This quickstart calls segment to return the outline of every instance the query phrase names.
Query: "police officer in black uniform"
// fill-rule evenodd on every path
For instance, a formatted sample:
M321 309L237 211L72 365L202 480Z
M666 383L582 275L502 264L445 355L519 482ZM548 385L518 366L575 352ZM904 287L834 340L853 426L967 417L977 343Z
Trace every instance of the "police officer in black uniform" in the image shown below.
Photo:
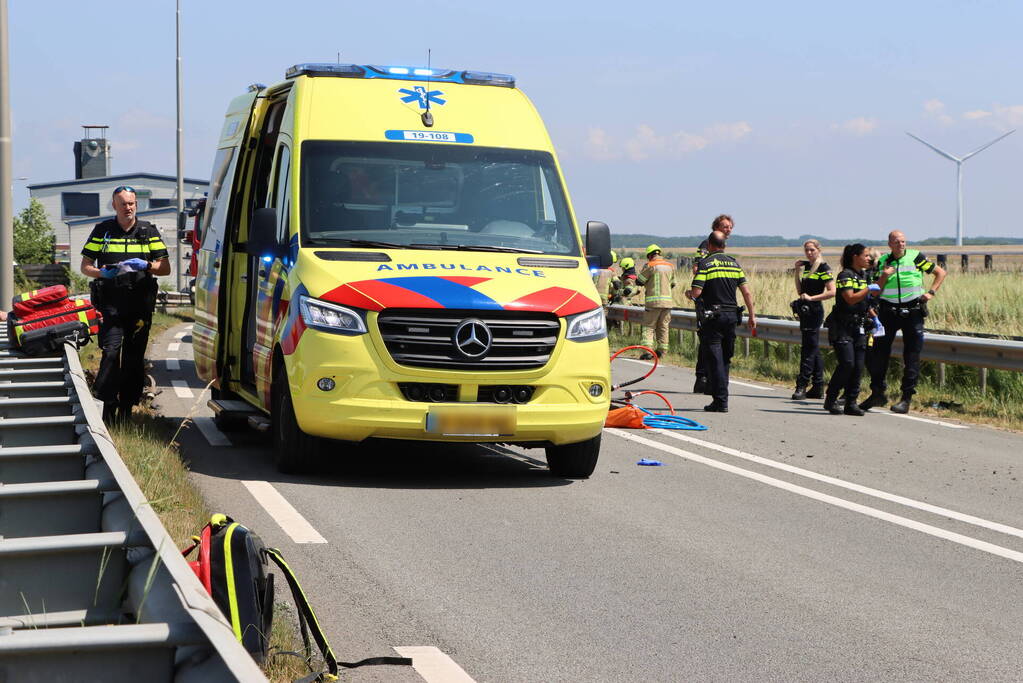
M707 360L702 343L698 343L695 372L696 380L694 384L693 393L710 394L708 379ZM712 221L711 232L719 231L723 233L726 241L732 232L734 225L732 217L726 214L721 214ZM697 263L711 253L708 249L708 240L704 239L695 250L694 258L693 275L697 275ZM702 303L698 298L695 303L698 321L703 318Z
M736 288L742 293L749 315L749 328L755 332L756 322L752 295L743 271L734 258L723 253L726 245L724 231L714 231L707 240L708 255L698 261L692 287L687 294L690 299L700 303L698 310L702 310L702 320L699 327L700 345L704 350L708 383L714 401L703 408L709 412L728 412L728 388L730 361L734 351L735 329L740 323L740 311L736 303Z
M869 255L865 246L859 243L846 245L843 251L841 262L843 269L836 278L837 298L828 324L829 338L835 353L837 364L826 390L824 408L832 414L862 416L865 412L855 403L859 393L866 349L866 336L864 326L867 321L870 293L880 291L879 285L867 283L865 271L869 264ZM844 407L838 407L838 396L844 390L845 394Z
M82 251L81 273L94 279L90 285L93 303L103 316L98 336L103 358L92 390L104 404L103 419L107 421L130 416L133 406L139 402L144 388L144 359L157 291L156 276L170 274L168 251L156 226L136 218L137 203L134 187L120 186L113 191L112 201L117 217L99 223L93 230Z

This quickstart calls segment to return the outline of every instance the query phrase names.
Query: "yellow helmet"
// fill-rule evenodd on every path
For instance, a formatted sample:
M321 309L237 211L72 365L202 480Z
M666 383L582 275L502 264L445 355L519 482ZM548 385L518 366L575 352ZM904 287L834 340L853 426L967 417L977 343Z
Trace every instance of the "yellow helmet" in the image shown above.
M645 254L648 258L655 252L661 252L661 248L656 244L652 244L647 247Z
M618 262L618 257L617 253L613 250L611 252L612 262L613 264Z
M622 259L620 264L623 269L627 270L634 267L635 264L633 259L631 257L627 257Z

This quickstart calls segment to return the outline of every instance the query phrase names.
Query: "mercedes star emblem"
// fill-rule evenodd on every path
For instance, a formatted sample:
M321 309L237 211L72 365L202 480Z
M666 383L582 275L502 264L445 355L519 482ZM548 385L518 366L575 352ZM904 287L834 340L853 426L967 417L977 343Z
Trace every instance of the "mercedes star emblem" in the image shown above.
M468 319L462 321L455 329L453 337L454 345L463 356L470 359L477 359L482 357L490 350L493 339L492 333L487 325L479 319Z

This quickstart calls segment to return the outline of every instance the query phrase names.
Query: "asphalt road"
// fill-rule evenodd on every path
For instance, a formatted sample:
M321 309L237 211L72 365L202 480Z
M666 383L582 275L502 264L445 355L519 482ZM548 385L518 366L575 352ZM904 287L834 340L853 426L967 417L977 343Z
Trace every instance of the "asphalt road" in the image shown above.
M213 508L243 522L290 558L340 658L352 660L418 645L417 670L376 667L353 670L346 677L354 681L847 681L1023 680L1023 488L1017 468L1023 436L974 425L873 411L864 418L827 415L818 401L790 402L791 389L751 383L732 384L729 414L702 413L707 397L693 395L691 370L664 366L639 387L662 390L683 414L709 427L706 431L606 430L598 469L588 481L566 481L549 475L540 450L485 446L429 447L407 442L380 442L344 451L317 476L280 476L272 465L267 435L251 432L220 435L206 419L186 431L181 442L196 481ZM189 326L181 326L152 342L150 353L162 391L156 402L164 414L179 419L197 405L200 418L210 416L191 359ZM636 362L618 361L614 369L616 382L643 372ZM639 458L657 459L663 466L637 466ZM278 494L287 502L283 508L268 502Z

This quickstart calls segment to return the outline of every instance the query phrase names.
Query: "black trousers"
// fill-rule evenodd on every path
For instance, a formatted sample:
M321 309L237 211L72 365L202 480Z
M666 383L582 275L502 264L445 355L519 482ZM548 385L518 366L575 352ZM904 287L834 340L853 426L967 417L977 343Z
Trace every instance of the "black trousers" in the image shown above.
M736 311L720 312L714 317L705 319L699 329L700 345L706 364L708 383L714 402L727 407L730 362L733 355L736 335L735 330L738 318Z
M836 400L840 393L844 391L846 402L854 403L860 391L860 384L863 371L866 351L866 335L857 328L838 330L831 343L835 353L837 365L828 384L826 392L826 398L831 401Z
M804 387L810 384L815 385L823 385L823 377L824 365L819 346L819 336L824 317L824 307L818 302L809 302L809 309L806 314L800 316L800 327L802 339L800 361L800 368L796 383L799 387Z
M914 395L920 372L920 356L924 341L924 318L922 310L918 307L910 309L907 316L900 315L897 308L881 304L878 313L878 317L885 330L884 337L875 337L870 370L872 392L883 393L887 389L886 378L891 352L892 343L897 332L902 331L904 369L901 385L902 396L908 398Z
M708 376L707 363L707 359L705 353L705 347L702 341L702 336L698 333L698 340L696 354L696 358L695 375L697 380L702 380L707 381ZM695 303L698 318L702 315L701 310L701 303L698 299Z
M93 386L94 394L105 403L116 403L127 408L140 402L145 383L145 357L153 311L132 306L103 303L100 308L103 318L99 333L99 345L102 351L100 366Z

